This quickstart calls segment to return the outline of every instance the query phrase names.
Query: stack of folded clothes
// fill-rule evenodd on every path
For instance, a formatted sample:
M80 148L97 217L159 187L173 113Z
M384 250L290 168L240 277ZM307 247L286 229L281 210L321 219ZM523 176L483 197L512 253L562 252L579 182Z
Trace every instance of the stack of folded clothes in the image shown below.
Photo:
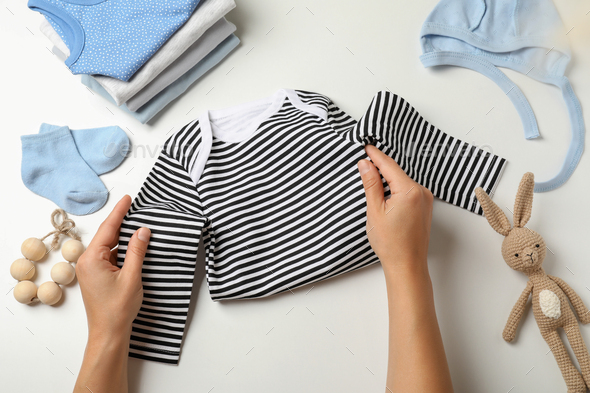
M228 55L240 43L235 34L236 27L223 17L236 6L233 0L163 0L156 2L145 0L29 0L28 7L46 16L39 29L54 43L54 53L63 55L66 66L75 74L82 74L82 83L121 108L143 123L147 122L196 81Z

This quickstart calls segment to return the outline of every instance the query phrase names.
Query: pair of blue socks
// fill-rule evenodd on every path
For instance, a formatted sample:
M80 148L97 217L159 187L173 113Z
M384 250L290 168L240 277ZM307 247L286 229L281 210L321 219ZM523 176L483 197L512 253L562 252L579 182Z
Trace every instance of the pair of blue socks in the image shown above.
M21 136L22 152L21 174L23 182L28 189L37 194L51 200L67 212L76 215L90 214L100 209L107 201L108 191L98 176L116 168L126 156L129 148L129 140L125 132L118 126L78 130L71 130L66 126L56 126L43 123L38 134Z

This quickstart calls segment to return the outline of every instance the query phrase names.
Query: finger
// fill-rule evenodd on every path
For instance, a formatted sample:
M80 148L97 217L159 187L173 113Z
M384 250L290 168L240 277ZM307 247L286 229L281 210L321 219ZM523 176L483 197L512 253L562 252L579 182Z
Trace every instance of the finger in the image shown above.
M401 168L393 159L374 146L370 145L366 145L365 148L367 154L381 173L388 184L392 193L395 193L403 190L405 192L408 185L412 185L413 181Z
M109 215L100 226L89 246L89 247L107 246L111 249L118 244L120 226L124 217L129 209L131 204L131 198L126 194L117 204Z
M367 207L368 211L373 211L382 208L384 204L384 190L382 181L378 170L372 163L365 159L361 159L357 164L359 172L362 180L367 202Z
M132 237L129 243L126 253L124 264L121 270L124 275L129 275L136 279L140 279L143 263L149 242L151 231L147 228L144 227L137 230Z

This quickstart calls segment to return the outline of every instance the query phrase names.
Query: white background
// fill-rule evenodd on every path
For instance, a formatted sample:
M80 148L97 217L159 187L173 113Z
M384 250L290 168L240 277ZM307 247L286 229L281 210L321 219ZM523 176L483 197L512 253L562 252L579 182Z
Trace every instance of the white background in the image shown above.
M116 170L100 178L111 192L107 205L95 215L74 218L87 245L100 223L123 194L136 194L156 158L156 154L171 128L188 122L204 110L226 107L267 96L284 87L316 91L331 97L335 103L358 119L376 91L387 88L407 99L422 115L446 132L480 146L486 145L509 162L494 199L509 214L522 173L533 170L538 179L549 179L560 166L571 136L568 119L559 89L507 71L529 98L538 120L542 138L525 141L520 120L509 99L494 83L473 71L457 68L424 69L419 61L419 33L422 23L437 1L324 0L237 0L238 7L227 16L236 26L242 45L149 125L142 125L88 89L48 50L52 47L38 29L42 16L27 9L24 0L0 0L2 104L1 207L0 243L3 257L0 269L0 390L8 392L65 392L71 390L80 367L87 335L85 314L77 282L66 287L64 299L57 307L20 305L11 294L15 282L9 275L10 262L20 257L20 243L29 236L41 237L52 229L48 220L55 204L28 191L20 180L20 135L36 133L41 122L84 128L111 125L121 125L134 144L133 154ZM387 311L385 287L381 267L377 265L290 293L259 300L215 303L209 298L202 269L197 272L190 314L179 367L130 359L130 392L385 392L387 353ZM456 392L566 392L559 370L540 334L529 307L514 344L505 343L500 336L510 310L527 282L525 276L506 267L500 254L501 236L494 232L483 217L435 200L429 260L438 316ZM589 217L588 200L590 177L588 152L568 183L554 192L536 195L530 227L540 232L553 253L548 253L544 266L549 273L562 277L590 304ZM573 58L568 74L584 110L586 123L590 125L590 0L555 0L572 44ZM49 279L49 268L62 257L55 252L38 264L37 285ZM590 344L590 326L581 329Z

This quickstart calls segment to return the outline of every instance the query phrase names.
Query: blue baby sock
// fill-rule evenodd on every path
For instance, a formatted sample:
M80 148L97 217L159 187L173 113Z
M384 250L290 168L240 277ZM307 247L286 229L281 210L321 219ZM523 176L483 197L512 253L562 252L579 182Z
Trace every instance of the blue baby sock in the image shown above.
M104 185L95 173L81 157L68 127L62 127L47 133L21 136L22 148L22 157L21 174L23 182L28 189L37 194L51 200L67 212L76 215L85 215L99 210L106 202L108 193Z
M109 172L119 166L128 153L129 147L129 140L125 132L119 126L111 126L107 127L77 130L70 130L76 146L82 158L96 174L100 175ZM41 134L52 132L62 127L59 126L42 123L39 132Z

